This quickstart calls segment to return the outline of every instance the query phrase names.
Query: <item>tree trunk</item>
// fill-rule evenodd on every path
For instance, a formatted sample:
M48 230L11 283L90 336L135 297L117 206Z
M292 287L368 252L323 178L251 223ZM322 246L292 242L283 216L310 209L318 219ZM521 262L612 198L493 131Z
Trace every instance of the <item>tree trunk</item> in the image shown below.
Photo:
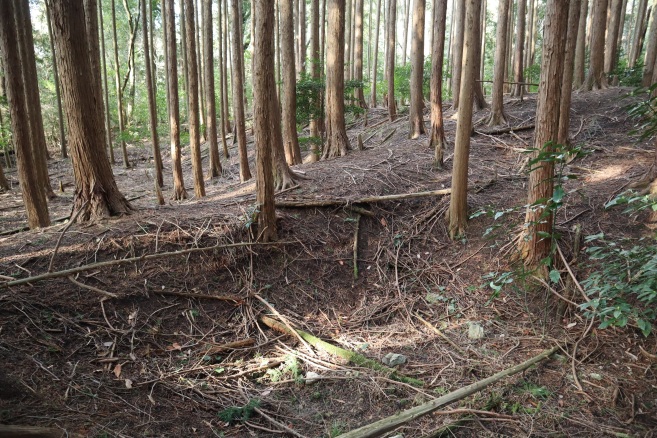
M220 96L220 112L221 116L220 123L222 147L223 147L224 158L228 159L230 156L226 139L226 130L227 108L227 102L226 93L227 91L224 87L224 80L225 57L223 47L223 7L222 9L223 0L219 0L218 9L217 31L218 45L219 78Z
M115 0L111 0L112 21L113 43L115 75L115 82L117 106L119 129L119 135L123 157L123 164L126 169L130 168L130 165L128 157L126 144L123 138L125 130L125 114L123 106L123 94L121 84L120 67L118 53L116 23Z
M638 7L635 17L635 22L631 46L629 51L628 66L630 69L634 68L642 50L643 34L645 32L646 12L648 0L639 0Z
M359 0L351 0L351 14L350 27L351 27L349 47L348 60L348 77L349 81L354 80L355 51L356 17L356 5Z
M269 0L255 0L256 10L252 11L255 19L254 72L253 90L254 96L254 124L256 155L256 199L258 212L258 236L264 242L276 240L277 234L274 194L274 184L272 170L272 149L278 147L282 148L282 137L280 129L280 116L276 95L276 89L274 73L274 48L273 27L274 17L273 2Z
M536 126L534 142L534 159L540 153L553 152L558 135L559 125L559 108L563 73L568 7L568 0L548 0L544 22L544 36L541 72L536 117ZM554 177L554 160L544 160L538 165L534 165L530 174L526 218L525 237L519 240L520 252L525 263L530 266L536 266L550 254L552 242L550 237L553 230L553 217L548 200L553 197Z
M201 160L200 143L199 98L198 69L196 46L195 6L192 0L184 0L185 6L186 49L187 55L188 80L187 89L189 136L190 140L191 157L195 194L197 198L205 196L205 191Z
M354 30L355 34L354 41L354 71L353 80L363 82L363 49L364 11L364 0L355 0L355 26ZM359 86L354 91L357 104L362 108L367 109L367 104L364 95L363 87Z
M654 17L653 18L650 25L650 29L648 33L648 38L644 63L642 83L643 87L648 87L652 85L652 78L656 60L657 58L657 14L654 12L657 8L657 2L655 2L652 9Z
M586 38L586 27L588 12L588 0L581 0L579 20L575 53L573 80L573 89L579 89L585 81L585 60Z
M174 0L163 0L167 3L164 12L165 31L167 48L165 55L168 60L167 69L168 102L171 156L173 173L174 187L172 198L175 200L187 199L187 195L184 183L181 160L180 133L179 122L180 118L179 101L178 66L176 34Z
M536 4L536 0L529 0L528 17L527 30L525 38L525 42L524 59L523 64L526 68L532 65L531 53L535 30L534 26L535 22L534 19Z
M467 187L469 160L470 139L472 128L473 98L473 88L477 74L478 52L476 46L481 44L476 28L479 24L480 18L481 0L467 0L461 5L465 7L463 59L462 79L460 83L460 104L457 122L452 177L452 193L448 212L449 228L449 236L454 239L464 234L467 220Z
M230 110L228 84L228 67L230 55L228 48L229 35L228 30L228 0L220 0L223 5L223 36L222 40L223 50L222 68L223 74L223 82L222 86L224 90L222 107L223 113L223 122L226 133L231 133ZM228 159L227 149L224 149L224 153Z
M377 103L377 93L378 59L380 23L381 13L381 6L382 0L377 0L377 13L375 34L373 54L372 84L371 87L371 106L376 109Z
M403 36L402 59L402 66L406 65L407 56L408 40L409 29L411 22L410 14L411 6L411 0L406 0L405 9L403 17L403 24L402 24L404 31Z
M98 5L96 0L84 0L87 39L89 46L89 55L91 64L92 74L91 80L94 92L94 100L98 101L102 120L105 120L103 100L103 92L101 70L99 39L99 29L98 20L99 12ZM102 133L103 142L107 139L104 122L99 128ZM106 150L107 145L103 145L103 149Z
M203 46L205 41L203 35L204 33L203 26L199 17L197 2L193 0L194 19L196 47L195 55L197 60L197 73L198 95L200 120L199 125L200 142L207 141L207 126L203 126L203 122L207 121L207 117L205 97L205 91L206 87L204 73L204 69L205 63L202 55L204 49ZM212 52L210 52L210 60L212 60ZM201 4L204 0L200 0Z
M325 70L325 66L326 42L326 24L327 0L322 0L321 10L320 31L320 60L322 68L322 72L326 71ZM324 131L324 124L321 122L320 131Z
M5 191L10 189L10 186L6 178L2 169L2 165L0 163L0 192Z
M453 42L452 59L452 74L451 81L453 105L453 109L457 111L459 107L460 94L461 86L460 86L462 74L464 35L464 31L466 7L466 0L456 0L456 9L454 12L455 17L454 22L454 27L451 31L453 35L452 38Z
M283 141L287 163L292 165L301 163L301 154L298 140L296 120L296 91L294 41L293 12L293 4L292 0L279 0L279 4L281 19L281 56L283 81L282 102Z
M425 133L425 128L423 120L423 113L424 103L422 90L423 82L424 52L424 33L426 0L414 0L413 15L413 26L411 56L410 100L409 117L410 126L409 133L409 138L414 139Z
M300 61L300 73L305 74L306 54L306 0L299 0L300 9L299 10L299 39Z
M443 167L445 143L446 143L444 131L442 104L442 94L443 66L445 43L446 26L447 0L436 0L433 6L433 26L435 30L432 46L432 63L430 93L431 109L431 133L429 139L429 147L434 149L434 164L439 168Z
M483 1L480 7L481 12L476 26L475 27L476 36L479 42L475 47L477 52L476 57L476 65L475 70L476 74L475 79L482 79L481 73L483 68L483 45L482 34L485 29L485 24L483 8L487 2ZM475 81L473 85L474 103L476 108L479 110L489 107L485 99L483 89L483 82L479 81Z
M324 159L346 155L349 148L349 141L346 133L344 107L344 38L345 22L344 18L345 6L345 0L328 0L327 5L328 22L327 39L326 95L326 143L323 155Z
M232 42L233 64L232 74L233 84L233 101L235 124L235 132L238 142L238 146L240 166L240 180L243 182L251 179L251 175L248 162L248 154L246 142L245 114L244 105L243 61L242 36L240 28L241 16L239 13L239 0L231 0L231 10L233 35Z
M76 186L72 216L77 216L78 222L131 213L132 209L129 203L119 191L113 176L111 166L103 147L104 141L100 127L103 122L100 109L102 103L97 100L93 84L89 79L92 75L88 41L86 37L84 8L81 3L50 0L51 4L53 27L61 74L62 91L69 130L69 141Z
M34 228L50 226L50 222L45 192L39 185L39 181L34 171L35 167L31 144L28 105L25 88L29 86L39 88L37 83L24 83L22 70L27 62L21 59L19 46L21 40L20 31L16 25L16 8L22 7L15 2L0 1L0 52L2 56L5 70L6 90L17 162L19 179L29 227Z
M23 24L18 27L19 33L19 47L21 59L24 84L31 86L24 86L26 98L30 130L30 140L38 185L48 198L54 198L55 196L49 179L47 159L49 158L45 138L38 83L30 9L28 0L19 0L16 6L16 15L17 23Z
M320 4L319 0L311 0L311 72L313 80L317 83L321 80L322 63L320 47ZM321 114L315 114L310 123L310 136L316 138L320 138L320 129L322 121ZM321 91L317 90L314 94L313 99L313 108L321 108ZM311 159L315 161L318 159L318 149L317 145L313 143L311 151L312 151ZM284 145L288 146L287 141ZM293 165L298 163L289 163ZM301 156L299 149L299 157Z
M64 124L60 91L58 68L57 66L51 21L49 9L46 2L46 18L50 41L50 45L52 57L53 69L54 84L56 96L58 115L58 124L60 136L60 148L61 154L64 159L68 157L67 150L67 145Z
M575 53L580 14L580 4L581 0L570 0L568 16L568 23L563 72L563 79L561 85L561 90L559 118L558 144L565 146L569 145L569 132L571 107L572 87Z
M517 83L512 87L512 91L511 95L518 98L523 99L524 91L524 85L519 84L524 82L524 75L523 56L525 32L526 14L526 6L527 0L518 0L518 10L516 32L516 42L514 60L514 81Z
M607 10L608 0L593 0L595 1L592 13L592 23L590 53L590 62L588 75L585 82L582 86L582 90L589 91L593 89L603 89L607 87L607 81L604 72L604 53Z
M100 40L101 58L103 71L102 74L103 78L104 100L104 107L106 140L111 164L116 164L111 129L110 109L109 94L107 74L107 62L105 46L102 0L98 0L98 9L100 25Z
M620 28L620 23L622 11L622 7L624 0L610 0L610 13L606 38L604 61L604 73L608 75L615 69L618 56L618 36Z
M396 16L396 6L397 0L389 0L388 17L386 34L387 36L387 46L386 77L388 84L387 103L390 122L396 120L396 105L394 89L395 51L396 45L395 38Z
M146 0L141 0L142 30L142 37L144 48L144 59L146 82L148 96L149 112L149 117L151 133L152 150L153 154L155 173L155 178L159 187L163 187L162 161L159 144L159 139L157 129L157 113L153 82L151 63L151 56L149 42L149 34L147 25L146 4ZM150 32L153 31L151 27Z
M217 120L214 73L213 38L212 15L212 0L202 0L202 20L204 28L203 37L204 37L203 48L205 87L206 121L207 138L210 161L210 168L208 172L209 178L221 177L222 169L219 156L217 125Z
M511 0L500 0L498 4L498 18L496 34L496 43L494 63L494 72L492 92L492 100L490 117L487 123L489 127L507 123L503 107L503 95L505 76L505 58L507 47L508 8Z

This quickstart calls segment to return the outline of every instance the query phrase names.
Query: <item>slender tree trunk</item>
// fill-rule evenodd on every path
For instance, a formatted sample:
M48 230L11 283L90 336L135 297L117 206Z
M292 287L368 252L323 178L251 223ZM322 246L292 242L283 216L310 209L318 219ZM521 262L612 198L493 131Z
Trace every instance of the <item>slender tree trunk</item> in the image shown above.
M39 86L35 83L24 83L22 70L26 65L21 58L19 46L21 40L20 31L17 27L15 18L17 13L15 9L21 7L16 2L0 1L0 52L2 56L5 70L6 89L17 162L21 189L29 227L34 228L50 226L46 196L34 171L35 165L31 144L28 107L25 88Z
M386 73L386 77L388 84L387 103L390 122L396 120L396 105L394 89L395 51L396 40L395 36L396 18L396 8L397 0L389 0L388 19L386 24L387 28L386 34L387 36Z
M311 72L313 80L317 83L320 81L322 64L320 48L320 4L319 0L311 0ZM320 138L321 114L315 114L310 123L310 136L314 138ZM318 90L313 97L313 108L321 108L321 91ZM318 154L317 146L313 143L312 156L313 161L318 159L317 152Z
M231 6L233 37L232 42L233 64L232 74L233 82L233 102L235 123L236 127L235 134L237 136L240 166L240 180L243 182L251 179L251 175L248 162L248 154L246 142L245 114L244 103L243 64L242 35L240 29L241 16L239 13L239 0L231 0Z
M94 98L99 104L102 120L105 120L103 100L103 92L99 40L99 31L98 18L99 12L98 5L96 0L84 0L87 38L89 46L89 54L91 63L92 75L92 82L94 93ZM105 130L106 128L103 122L99 128L101 130L103 141L107 138ZM103 145L103 149L106 150L107 145Z
M403 18L403 28L404 30L403 37L402 60L402 66L406 65L407 56L408 42L409 28L411 24L411 18L410 14L411 8L411 0L406 0L404 13Z
M654 16L651 22L648 34L648 38L644 63L642 83L643 87L648 87L652 85L652 78L656 60L657 58L657 14L654 12L657 8L657 2L653 2L652 12Z
M210 161L210 167L208 172L209 178L221 177L222 169L219 156L217 125L217 119L214 74L213 38L212 15L212 0L202 0L202 18L204 29L203 35L204 39L203 48L205 87L206 119L207 140L208 144Z
M110 111L109 92L107 74L107 60L105 46L102 0L98 0L98 11L100 26L100 44L102 67L103 71L102 74L103 78L104 100L105 130L107 147L108 149L110 161L112 165L116 164L113 144L112 139L111 126Z
M197 61L197 72L198 76L197 80L198 88L198 94L200 118L200 141L203 142L207 141L207 126L203 126L203 121L207 121L206 112L205 92L204 63L202 54L203 52L203 46L202 42L204 41L203 32L203 26L198 14L197 2L193 0L194 20L194 25L196 30L194 34L196 42L196 50L195 54ZM204 0L200 0L201 4Z
M146 0L140 0L142 21L142 37L144 48L144 60L146 81L146 85L148 94L149 116L153 157L154 158L155 178L159 187L163 187L162 162L157 129L157 115L156 102L154 92L150 54L149 37L148 33L146 9ZM152 28L149 30L152 32Z
M528 17L527 30L525 38L524 63L523 64L526 68L532 65L531 53L533 48L532 46L534 38L535 29L534 26L535 24L534 17L536 2L536 0L529 0Z
M352 13L352 3L356 0L345 0L345 11L346 15L345 22L345 59L344 64L346 69L350 69L350 64L351 60L350 56L351 52L351 35L353 26ZM349 79L349 75L347 74L347 79Z
M595 0L593 10L592 27L590 51L590 63L588 75L585 82L582 86L582 90L603 89L607 87L607 81L604 72L604 50L605 32L608 0Z
M452 31L453 35L452 66L452 76L451 80L453 104L453 108L456 112L459 107L462 71L462 66L464 39L464 30L466 7L466 0L456 0L456 6L454 23L454 27Z
M181 37L180 51L183 75L183 92L186 96L188 92L189 86L188 68L187 64L188 60L187 47L187 38L185 14L186 5L184 0L178 0L179 2L180 31ZM185 114L188 118L189 108L189 103L188 99L184 99Z
M50 41L51 55L52 53L53 70L54 84L56 95L56 99L58 114L58 123L60 135L60 148L61 154L64 159L68 157L67 150L67 146L62 109L60 90L58 69L56 61L55 49L54 45L50 14L49 9L46 2L46 18Z
M223 23L223 0L219 0L218 9L217 31L218 45L219 78L220 98L220 108L221 118L220 123L222 147L223 147L224 158L228 159L230 156L226 139L226 121L228 116L227 113L227 91L224 86L225 82L225 63L226 63L224 50Z
M168 59L167 70L168 103L169 117L170 142L174 187L172 198L175 200L187 199L187 193L184 184L181 159L180 132L179 123L180 118L178 85L178 67L176 34L174 0L165 0L164 16L166 41L167 48L164 55Z
M39 187L43 190L47 198L54 198L55 196L49 179L47 159L49 158L45 137L39 92L33 36L30 13L29 0L19 0L16 9L16 22L23 24L18 27L19 33L19 48L21 58L24 84L32 84L24 87L31 134L30 138L36 175Z
M62 89L69 130L69 142L76 186L72 216L77 215L77 221L84 221L111 216L127 214L132 211L131 206L118 189L112 173L112 169L104 149L104 141L101 127L103 122L100 108L102 104L97 98L93 83L89 79L93 76L85 25L85 13L81 2L72 2L49 0L52 12L53 28L60 68Z
M617 51L618 45L618 35L620 27L620 17L623 11L622 10L623 0L610 0L610 7L609 26L607 31L604 58L604 73L608 75L615 69L617 57L618 57Z
M115 0L111 0L112 23L114 58L115 72L115 82L119 130L119 135L123 157L123 162L125 169L130 168L130 163L128 158L127 147L123 137L125 130L125 114L123 106L123 94L121 84L120 67L118 53L116 23Z
M442 104L443 61L444 57L446 26L447 0L436 0L433 6L433 27L435 31L432 46L432 63L430 93L431 111L431 133L429 139L429 147L434 149L434 163L440 170L443 166L445 143L446 143L444 131Z
M506 119L503 107L503 94L505 77L504 73L505 65L505 56L507 48L507 43L508 11L510 0L500 0L498 4L498 18L496 34L496 39L497 43L495 49L494 70L491 111L490 117L488 121L488 126L493 126L506 123Z
M364 14L364 0L355 0L355 24L354 31L355 35L354 40L354 71L353 80L363 82L363 36L364 22L363 18ZM357 87L354 92L357 103L360 107L365 109L368 107L364 96L363 87Z
M524 93L524 86L519 84L520 83L524 82L524 75L523 56L525 32L526 14L526 8L527 0L518 0L518 11L516 33L516 42L514 60L514 80L516 83L512 88L512 96L519 97L522 101Z
M371 106L376 109L377 103L377 86L378 76L378 59L380 23L381 13L381 6L382 0L377 0L377 13L375 34L373 54L372 84L371 87Z
M588 12L588 0L581 0L579 20L575 53L573 80L573 89L579 89L585 81L585 59L586 37L586 27Z
M580 6L581 0L570 0L568 16L568 23L563 72L563 78L561 86L561 90L559 118L558 144L565 146L569 144L569 135L573 74L574 72L574 63L580 14Z
M479 24L481 0L466 0L461 6L465 8L466 16L464 22L464 34L462 79L460 83L460 104L456 130L456 135L454 153L454 162L452 174L452 190L448 212L449 226L449 234L452 239L462 236L465 232L467 217L467 190L469 159L470 139L472 128L473 96L473 89L477 73L478 53L476 46L481 45L476 28Z
M632 42L629 53L628 68L634 68L642 50L643 39L643 35L645 31L646 15L648 0L639 0L638 7L635 17L635 21Z
M324 74L326 62L325 64L326 56L325 58L326 50L326 24L327 0L322 0L321 8L320 29L320 54L321 70ZM324 124L321 122L320 131L324 131L322 130Z
M299 16L299 33L300 55L300 66L299 66L301 74L305 74L306 70L306 5L306 0L299 0L300 7Z
M423 120L423 113L424 103L422 90L423 82L424 52L424 37L425 11L426 5L425 0L414 0L413 17L413 28L411 54L410 102L409 115L409 138L414 139L418 137L426 132Z
M534 142L534 157L541 153L554 151L559 129L559 110L563 73L568 7L568 0L548 0L544 22L544 36L542 61L536 117L536 128ZM550 254L552 245L551 236L553 228L553 218L545 199L552 199L554 183L554 160L546 160L534 166L530 174L529 183L525 235L519 242L521 255L527 265L536 266Z
M349 45L348 64L348 80L354 80L355 76L355 62L356 40L356 10L357 4L359 0L352 0L351 5L351 38Z
M6 178L2 169L2 165L0 163L0 192L5 191L10 189L10 186L7 179Z
M627 4L628 0L623 0L622 2L620 18L618 37L617 44L617 55L623 45L624 39L624 32L625 28L626 16ZM618 59L615 61L618 62Z
M323 155L324 159L346 155L349 148L349 142L346 132L344 112L344 53L345 0L328 0L327 5L328 22L327 41L326 94L326 144Z
M223 7L223 36L222 40L223 48L223 58L222 62L223 80L223 85L224 92L222 105L224 114L223 117L224 127L227 134L232 132L231 130L230 115L229 95L228 82L228 67L230 55L228 48L229 37L228 28L228 21L229 17L228 12L228 0L221 0ZM228 159L226 148L224 152Z
M485 5L485 0L480 7L480 15L478 18L478 22L475 28L476 35L479 42L475 48L477 52L476 60L477 64L475 68L476 74L476 79L480 79L483 66L483 59L482 55L483 51L483 46L482 33L485 28L484 21L483 8ZM485 99L483 91L483 82L479 81L475 81L473 85L474 103L476 108L480 110L489 107Z
M281 17L281 53L283 68L283 76L282 115L283 131L282 136L285 148L286 162L292 165L301 163L301 154L298 139L296 121L296 91L294 41L293 12L293 4L292 0L278 0Z
M261 240L265 242L276 240L277 234L274 193L274 183L272 175L272 149L278 147L282 149L282 137L280 127L280 114L278 110L274 72L274 48L273 27L274 19L273 2L269 0L256 0L254 15L256 28L254 46L254 124L256 151L256 200L258 208L258 234Z

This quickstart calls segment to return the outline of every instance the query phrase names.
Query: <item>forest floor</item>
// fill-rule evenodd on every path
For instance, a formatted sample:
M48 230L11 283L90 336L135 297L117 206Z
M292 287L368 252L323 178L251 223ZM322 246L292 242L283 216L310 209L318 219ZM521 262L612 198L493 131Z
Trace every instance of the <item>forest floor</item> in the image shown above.
M91 224L55 224L48 228L0 237L0 275L19 278L131 257L244 242L245 246L217 248L95 268L71 275L0 289L0 423L49 426L84 436L232 437L275 436L293 431L300 437L332 437L483 379L559 344L561 352L522 373L501 381L437 413L414 420L396 431L407 437L452 436L652 436L657 428L657 346L655 333L645 338L636 327L597 329L575 308L523 276L513 256L523 219L528 180L526 148L531 145L533 129L511 133L471 137L469 212L492 211L469 220L466 238L450 242L444 218L450 197L437 196L333 207L278 208L280 242L268 246L253 244L248 227L254 200L254 183L239 183L236 149L224 169L225 177L207 182L207 197L156 206L148 146L130 146L133 169L114 168L119 187L137 209L132 215ZM603 232L611 239L637 238L648 233L643 215L632 216L604 205L647 172L654 157L654 145L630 135L633 124L626 111L628 88L574 95L571 137L590 153L567 164L565 173L579 176L565 183L566 195L556 219L560 247L579 281L588 276L584 255L573 261L574 226L581 225L583 237ZM360 119L349 128L353 146L360 132L367 148L338 159L294 166L304 177L297 188L277 195L277 201L352 200L366 196L413 193L450 187L455 123L446 111L447 150L445 170L435 170L426 137L407 140L407 117L390 124L383 109L369 110L367 128ZM397 373L422 381L417 387L308 346L261 323L260 316L267 315L379 362L390 352L408 357ZM49 204L53 219L69 215L73 178L68 160L50 160L52 183L66 191ZM12 230L26 223L15 173L7 173L15 188L0 196L0 231ZM508 101L506 108L511 127L533 123L535 94L522 101ZM562 262L563 274L558 289L578 303L582 302ZM164 144L166 197L171 191L169 155ZM515 279L497 293L489 285L496 278ZM184 151L185 175L191 175L188 150ZM443 332L449 343L418 318ZM481 121L489 112L483 109L474 116ZM186 180L189 195L193 196L192 181ZM320 375L307 381L309 372Z

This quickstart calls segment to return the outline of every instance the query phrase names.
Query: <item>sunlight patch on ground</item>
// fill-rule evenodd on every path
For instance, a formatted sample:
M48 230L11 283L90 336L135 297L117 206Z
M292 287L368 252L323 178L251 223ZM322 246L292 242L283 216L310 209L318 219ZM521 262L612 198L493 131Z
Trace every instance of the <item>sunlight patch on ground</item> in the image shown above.
M624 174L627 170L627 166L621 165L611 165L602 169L594 171L594 173L587 177L587 182L601 182L606 180L611 179L617 178Z

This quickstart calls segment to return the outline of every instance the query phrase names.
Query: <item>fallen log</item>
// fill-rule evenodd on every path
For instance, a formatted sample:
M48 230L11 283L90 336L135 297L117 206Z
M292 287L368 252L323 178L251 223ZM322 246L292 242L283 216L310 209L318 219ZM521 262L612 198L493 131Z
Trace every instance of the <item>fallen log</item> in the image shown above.
M313 199L305 200L286 200L276 201L276 207L281 208L320 207L337 206L337 207L357 204L374 203L386 201L417 198L436 196L442 196L451 194L451 188L439 190L411 193L387 195L348 199L344 198Z
M264 324L276 331L290 335L300 337L309 344L330 354L343 358L356 365L364 367L388 374L391 379L418 387L424 386L423 382L417 379L405 376L400 374L395 370L355 352L343 349L320 339L307 332L297 329L292 332L285 324L266 316L261 316L260 319Z
M527 124L529 125L524 125L509 127L487 130L474 130L475 134L479 134L496 135L507 133L516 132L533 129L535 128L535 124Z
M401 412L338 436L338 438L371 438L380 436L401 426L413 420L431 413L447 405L460 400L482 390L490 385L499 381L507 377L525 370L531 366L547 358L560 349L557 346L543 352L518 365L516 365L487 378L464 387L421 405Z
M61 429L30 426L8 425L0 425L0 438L57 438L73 436L78 437L81 435L67 433L67 432Z

